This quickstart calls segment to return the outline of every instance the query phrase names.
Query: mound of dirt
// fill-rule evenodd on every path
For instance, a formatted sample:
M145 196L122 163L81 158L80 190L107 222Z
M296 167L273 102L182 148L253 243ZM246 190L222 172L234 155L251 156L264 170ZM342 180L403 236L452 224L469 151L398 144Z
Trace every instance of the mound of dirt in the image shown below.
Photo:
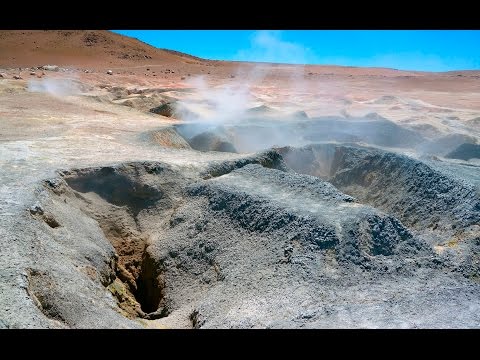
M256 115L265 115L274 114L278 112L274 109L265 105L260 105L262 106L259 106L247 109L247 111L245 111L249 114Z
M304 138L314 142L327 141L350 142L363 142L382 146L393 147L411 147L420 143L424 142L423 137L418 133L400 126L376 114L375 119L355 118L351 118L347 119L343 118L328 117L311 119L304 128Z
M291 118L296 119L309 119L309 118L308 114L304 111L296 111L290 115Z
M462 134L449 134L433 141L422 144L418 147L418 150L426 154L430 154L435 155L444 156L453 151L464 143L469 144L477 144L477 138L468 135Z
M237 152L234 146L224 137L214 132L207 131L197 135L188 140L188 142L193 149L201 151L209 151L232 152Z
M387 105L396 104L400 101L399 100L396 96L389 95L385 95L373 101L374 104L385 104Z
M157 144L164 147L180 149L189 149L191 148L187 141L182 137L178 134L174 128L165 128L151 133L152 140Z
M446 155L444 156L447 158L466 160L469 160L474 158L479 159L480 159L480 145L471 143L463 143L458 147L454 150Z
M434 126L430 124L413 124L411 125L405 126L417 132L423 136L427 138L432 138L437 137L442 134L441 133L439 129Z
M149 112L168 117L185 120L190 120L190 121L200 118L197 114L191 111L184 106L175 101L176 102L168 102L150 109Z

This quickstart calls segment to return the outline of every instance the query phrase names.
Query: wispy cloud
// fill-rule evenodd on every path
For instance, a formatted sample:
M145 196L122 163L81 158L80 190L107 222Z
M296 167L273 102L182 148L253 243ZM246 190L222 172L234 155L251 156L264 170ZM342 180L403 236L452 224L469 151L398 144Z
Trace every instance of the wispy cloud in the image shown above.
M298 42L288 41L284 39L284 32L280 31L256 31L251 38L250 48L239 50L234 59L242 61L272 62L277 63L310 64L317 64L349 66L376 67L396 68L402 70L435 71L447 71L455 69L462 70L476 68L480 65L476 59L469 59L457 57L454 55L447 57L421 51L416 51L392 53L378 53L374 55L366 56L348 56L332 54L332 56L321 56L313 50Z
M246 49L239 50L236 55L235 58L241 61L249 61L268 62L283 63L306 64L315 62L315 55L312 50L299 43L291 42L282 39L282 31L267 31L263 30L255 32L252 37L250 47Z

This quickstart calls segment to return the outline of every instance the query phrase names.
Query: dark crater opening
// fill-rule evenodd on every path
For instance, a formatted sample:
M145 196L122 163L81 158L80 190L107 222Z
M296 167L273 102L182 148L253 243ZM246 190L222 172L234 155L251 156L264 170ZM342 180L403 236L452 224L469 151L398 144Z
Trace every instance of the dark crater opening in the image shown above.
M140 211L146 208L152 207L158 200L162 198L162 194L161 190L156 189L148 185L133 181L132 179L120 173L114 167L105 167L93 172L81 173L76 177L68 178L67 181L70 187L75 190L83 193L90 192L95 192L106 201L117 206L127 206L132 212L135 217Z
M116 299L120 308L126 316L131 318L140 317L150 319L162 317L168 315L168 310L164 304L164 279L161 265L156 263L147 250L147 242L148 236L144 233L139 225L138 218L143 209L154 209L160 212L165 210L170 204L169 196L163 190L152 184L152 178L163 172L164 168L141 164L78 170L64 174L67 183L74 191L74 196L80 208L91 217L95 219L118 255L114 264L115 277L110 283L106 284L108 289ZM90 195L92 192L100 196L104 201Z
M328 181L345 193L355 197L361 202L368 204L396 216L406 225L418 230L430 229L440 231L460 229L480 222L480 214L477 208L480 201L473 186L443 173L426 163L406 156L373 148L332 144L313 144L301 148L287 147L276 149L282 156L287 166L296 172L316 176Z

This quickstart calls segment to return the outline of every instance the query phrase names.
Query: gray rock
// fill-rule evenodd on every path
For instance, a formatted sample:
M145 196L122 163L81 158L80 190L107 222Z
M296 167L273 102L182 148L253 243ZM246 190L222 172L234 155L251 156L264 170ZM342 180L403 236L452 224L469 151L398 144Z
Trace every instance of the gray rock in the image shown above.
M55 72L60 70L60 68L56 65L45 65L41 68L44 70L49 71L53 71Z
M160 105L149 110L151 113L155 113L155 114L167 117L171 117L175 115L175 107L174 103L166 103L161 105Z

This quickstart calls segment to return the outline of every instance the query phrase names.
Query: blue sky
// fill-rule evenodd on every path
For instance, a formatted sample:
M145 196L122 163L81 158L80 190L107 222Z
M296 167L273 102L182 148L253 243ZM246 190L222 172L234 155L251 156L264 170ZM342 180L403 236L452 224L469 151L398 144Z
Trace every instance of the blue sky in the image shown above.
M446 30L285 30L281 31L259 30L115 30L115 32L133 37L159 48L165 48L180 51L204 58L219 60L259 61L289 63L301 63L352 66L385 67L406 70L433 71L466 70L480 69L480 31Z

